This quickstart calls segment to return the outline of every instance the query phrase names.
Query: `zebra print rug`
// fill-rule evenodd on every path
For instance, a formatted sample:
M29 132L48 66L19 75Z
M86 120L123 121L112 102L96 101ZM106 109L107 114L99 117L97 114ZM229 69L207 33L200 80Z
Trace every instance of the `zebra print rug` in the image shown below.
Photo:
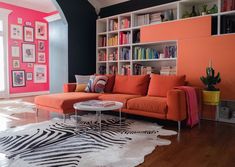
M75 130L75 121L71 119L67 120L65 123L59 119L55 119L48 121L39 123L31 124L25 126L9 129L1 133L0 134L0 166L23 167L56 167L63 166L74 167L78 166L85 167L132 167L144 162L144 156L152 152L156 146L168 145L172 142L168 140L160 138L159 136L168 136L178 134L174 131L164 129L155 123L140 121L129 119L122 120L122 125L120 126L118 117L107 115L102 115L102 131L100 134L96 129L98 128L96 118L94 115L85 115L79 123L79 129Z

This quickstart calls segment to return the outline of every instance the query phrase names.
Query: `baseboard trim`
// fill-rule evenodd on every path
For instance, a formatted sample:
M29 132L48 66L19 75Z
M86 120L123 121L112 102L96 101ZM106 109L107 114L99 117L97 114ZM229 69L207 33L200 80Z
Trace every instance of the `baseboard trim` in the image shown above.
M51 92L47 91L40 91L38 92L34 92L22 93L10 94L9 97L12 98L21 97L34 96L39 95L48 94Z

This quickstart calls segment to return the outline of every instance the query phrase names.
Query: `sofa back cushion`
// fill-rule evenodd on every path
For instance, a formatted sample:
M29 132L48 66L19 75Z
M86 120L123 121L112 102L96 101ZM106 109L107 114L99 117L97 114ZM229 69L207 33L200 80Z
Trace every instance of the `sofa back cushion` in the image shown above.
M131 94L138 95L146 95L148 89L149 79L149 75L130 76L128 76L116 75L115 80L114 88L113 89L113 93Z
M167 92L177 86L181 86L185 85L185 75L175 76L168 76L155 74L151 74L151 77L148 91L148 95L151 96L165 97L167 96Z
M94 74L97 76L106 76L108 78L107 82L105 86L104 92L107 93L112 93L114 85L115 79L115 75L107 74L106 75Z

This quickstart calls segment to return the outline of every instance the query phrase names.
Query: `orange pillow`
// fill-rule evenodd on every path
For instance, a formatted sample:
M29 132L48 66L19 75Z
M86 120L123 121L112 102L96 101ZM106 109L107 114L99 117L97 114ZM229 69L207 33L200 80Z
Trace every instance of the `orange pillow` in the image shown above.
M107 93L112 93L115 80L115 75L109 74L104 75L96 74L94 75L99 76L104 76L108 77L108 80L105 86L104 92Z
M116 75L115 80L114 88L113 89L113 93L133 94L136 95L146 95L148 89L149 79L149 75L144 75L132 76L128 76Z
M160 75L156 74L151 74L151 77L148 91L148 95L150 96L154 96L165 97L167 96L167 92L177 86L181 86L185 85L185 81L186 77L185 75L175 76L171 75L173 76Z

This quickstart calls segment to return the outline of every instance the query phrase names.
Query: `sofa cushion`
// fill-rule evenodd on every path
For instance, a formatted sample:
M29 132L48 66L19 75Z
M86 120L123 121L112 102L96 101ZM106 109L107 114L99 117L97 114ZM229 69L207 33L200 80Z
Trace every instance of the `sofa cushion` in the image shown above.
M68 93L62 93L56 94L42 95L35 97L35 104L41 106L48 107L52 108L57 109L60 111L63 110L65 114L66 112L66 110L71 110L73 107L74 103L88 100L97 99L100 94L91 93L79 92L72 92Z
M86 88L85 89L86 92L95 93L104 93L105 86L107 82L108 78L109 77L103 76L98 76L92 75L90 78Z
M141 97L140 95L136 95L120 94L102 94L97 98L101 100L106 100L115 101L122 102L123 104L123 108L125 108L128 106L126 105L128 100L133 99L131 98Z
M131 110L148 111L146 112L158 113L165 114L167 110L167 98L161 97L156 97L144 96L146 97L142 97L131 99L129 100L127 104L127 109Z
M148 87L149 81L149 75L130 76L128 76L116 75L115 82L113 90L113 93L133 94L136 95L146 95Z
M181 86L185 85L185 75L175 76L167 76L155 74L151 74L151 78L148 91L148 96L154 96L165 97L167 96L167 92L177 86Z
M107 93L111 93L113 90L113 88L115 80L115 75L108 74L104 75L96 74L98 76L104 76L108 77L108 80L105 86L104 92Z

